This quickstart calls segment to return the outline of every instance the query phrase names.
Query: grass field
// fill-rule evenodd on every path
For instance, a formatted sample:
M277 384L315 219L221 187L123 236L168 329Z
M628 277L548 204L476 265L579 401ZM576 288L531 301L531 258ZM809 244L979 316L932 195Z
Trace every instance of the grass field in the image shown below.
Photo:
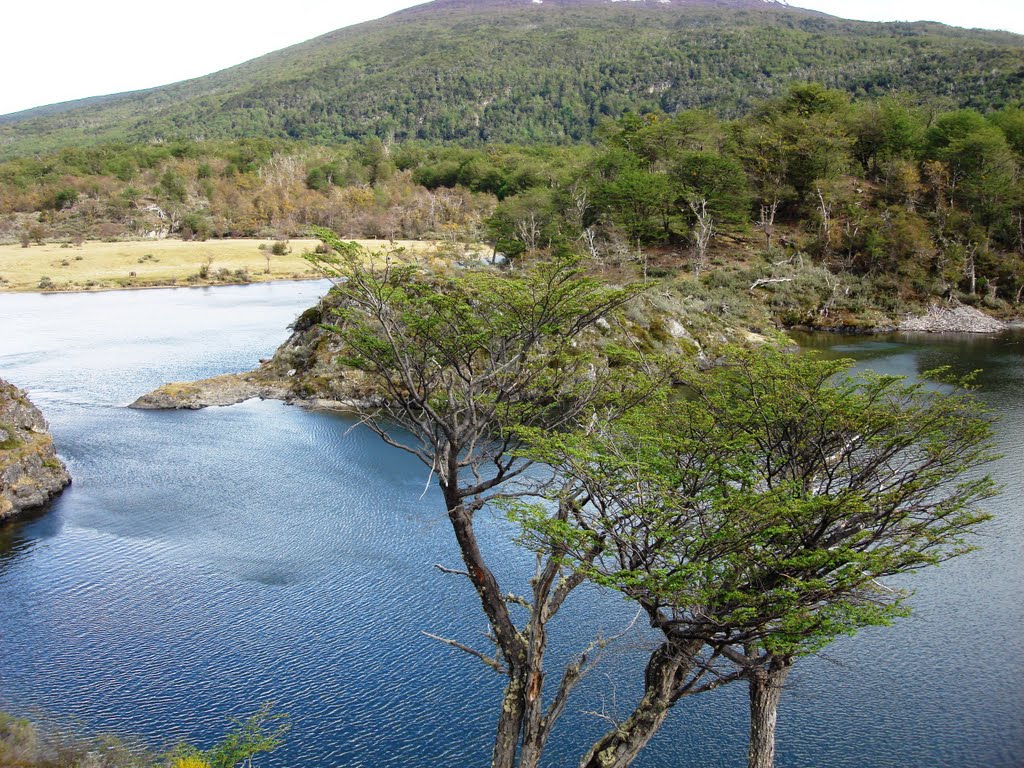
M302 257L303 253L314 249L318 240L294 240L289 243L291 253L279 256L271 255L273 241L251 240L210 240L201 242L170 240L155 241L105 242L87 242L80 246L53 244L23 248L19 245L0 245L0 291L79 290L101 290L179 285L205 285L316 277L317 273ZM397 244L414 253L429 256L437 252L436 243L404 241ZM358 241L372 248L388 245L383 241Z

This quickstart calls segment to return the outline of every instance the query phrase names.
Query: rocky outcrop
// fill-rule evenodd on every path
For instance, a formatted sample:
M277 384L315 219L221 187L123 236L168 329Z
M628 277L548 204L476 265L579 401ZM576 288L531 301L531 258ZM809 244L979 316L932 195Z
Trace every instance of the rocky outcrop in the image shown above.
M28 399L25 392L0 379L0 522L10 519L24 511L44 505L71 483L71 478L64 464L56 457L53 442L42 414Z
M233 405L253 398L272 399L286 399L288 393L281 387L268 384L261 384L253 380L252 374L227 374L193 382L175 382L166 384L139 398L129 407L146 410L196 410L207 407Z
M130 407L139 409L162 410L196 409L236 404L252 398L275 399L312 408L366 409L380 403L379 389L367 373L337 364L342 351L338 336L319 324L331 320L338 298L330 294L316 305L302 313L292 326L293 333L269 360L263 360L255 370L243 373L222 375L198 381L170 383L138 398ZM625 317L613 324L602 319L580 337L580 343L591 346L597 356L611 358L615 347L641 350L646 353L673 355L679 354L706 362L714 359L716 349L730 343L762 343L766 338L745 330L729 326L725 321L695 306L692 298L670 298L661 294L655 297L639 296L631 303Z
M292 326L293 333L269 360L263 360L255 370L242 373L221 375L198 381L166 384L138 398L130 407L149 410L190 410L231 405L255 398L280 400L309 407L332 408L365 408L376 403L369 377L362 372L338 367L335 362L340 352L337 336L318 326L328 311L330 299L325 299L300 315Z
M986 314L975 308L959 304L944 307L935 305L931 306L926 314L916 317L908 317L899 325L899 330L906 331L936 333L999 333L1009 329L1007 324Z

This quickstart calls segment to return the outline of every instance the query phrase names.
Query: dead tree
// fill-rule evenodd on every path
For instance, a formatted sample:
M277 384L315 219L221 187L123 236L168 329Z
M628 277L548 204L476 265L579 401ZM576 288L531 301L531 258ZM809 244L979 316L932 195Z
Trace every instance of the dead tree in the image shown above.
M758 223L754 226L764 234L766 241L766 249L770 251L772 247L772 240L775 230L775 219L779 202L777 198L773 198L769 205L760 205L760 217Z
M708 250L711 240L715 233L713 216L708 209L708 204L706 198L702 198L689 201L689 207L696 220L693 231L693 251L692 268L694 275L698 279L706 267L708 258Z

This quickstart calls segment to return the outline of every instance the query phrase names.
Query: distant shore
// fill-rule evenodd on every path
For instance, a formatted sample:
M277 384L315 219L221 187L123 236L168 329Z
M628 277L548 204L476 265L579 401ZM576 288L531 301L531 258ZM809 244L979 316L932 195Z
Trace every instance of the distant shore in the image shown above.
M108 242L89 241L82 244L50 243L24 248L17 244L0 245L0 292L76 292L246 284L258 282L317 279L322 276L301 255L316 248L318 241L309 239L285 241L276 248L287 252L274 254L275 241L255 239L222 239L199 241L164 239ZM413 252L432 256L438 249L434 241L400 241L394 244ZM358 240L369 248L384 247L391 243L381 240Z

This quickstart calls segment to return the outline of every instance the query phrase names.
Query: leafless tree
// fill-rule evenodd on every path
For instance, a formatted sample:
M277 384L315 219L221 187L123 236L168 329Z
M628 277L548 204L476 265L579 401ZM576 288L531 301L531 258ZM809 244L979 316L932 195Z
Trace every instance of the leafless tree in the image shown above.
M711 213L708 209L706 197L689 201L689 207L696 220L693 232L693 250L692 269L695 277L699 278L702 272L706 269L708 258L708 250L711 240L715 233L714 221Z
M758 223L754 226L764 234L766 241L766 249L770 251L772 247L772 240L775 230L775 219L779 202L777 198L773 198L768 205L762 204L760 207L760 217Z

